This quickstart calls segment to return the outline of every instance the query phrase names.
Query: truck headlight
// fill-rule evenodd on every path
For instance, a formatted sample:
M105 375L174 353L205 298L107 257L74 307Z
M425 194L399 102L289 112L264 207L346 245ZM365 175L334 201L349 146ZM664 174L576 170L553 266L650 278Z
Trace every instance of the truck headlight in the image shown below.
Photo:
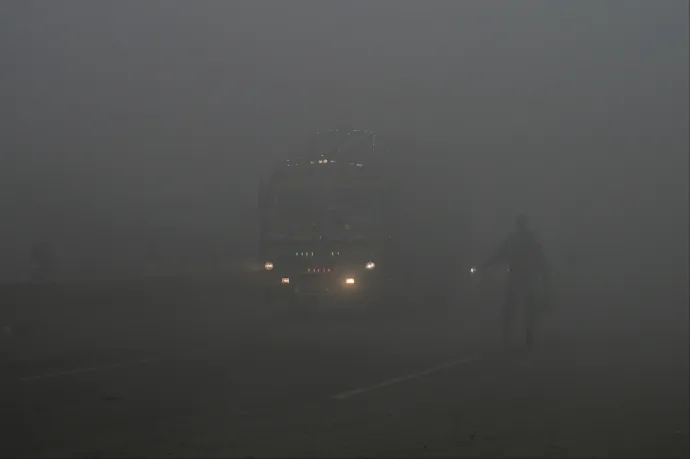
M354 285L355 283L355 279L351 277L349 277L345 279L345 284L350 285Z
M370 261L365 264L365 268L368 270L373 270L375 267L376 266L374 262L372 261Z

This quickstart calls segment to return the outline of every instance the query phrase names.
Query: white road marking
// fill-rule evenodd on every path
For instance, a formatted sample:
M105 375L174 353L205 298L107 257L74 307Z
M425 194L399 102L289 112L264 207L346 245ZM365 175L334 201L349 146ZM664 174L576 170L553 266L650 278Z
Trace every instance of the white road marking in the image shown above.
M352 390L332 396L331 399L337 400L341 400L386 387L422 377L457 366L478 360L478 357L473 356L448 362L432 367L426 369L419 372L409 374L383 381L373 385Z
M146 364L166 360L171 360L199 353L200 352L191 352L160 356L157 356L131 361L122 362L110 364L96 365L92 366L54 372L31 376L18 377L18 380L22 382L27 382L73 375L78 374L100 372L120 368Z

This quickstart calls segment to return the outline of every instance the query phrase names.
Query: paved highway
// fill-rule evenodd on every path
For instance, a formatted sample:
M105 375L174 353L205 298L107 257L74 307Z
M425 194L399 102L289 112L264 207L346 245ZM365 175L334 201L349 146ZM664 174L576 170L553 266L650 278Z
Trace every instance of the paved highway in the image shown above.
M602 326L574 327L572 317L552 321L537 346L529 351L519 344L505 350L495 346L496 322L492 315L474 312L472 321L466 313L411 315L385 320L337 315L293 321L282 317L255 317L251 320L205 315L205 319L177 326L173 333L134 331L121 324L100 345L63 347L59 352L28 355L3 364L0 456L117 456L346 457L688 457L688 355L687 330L657 325L615 331Z

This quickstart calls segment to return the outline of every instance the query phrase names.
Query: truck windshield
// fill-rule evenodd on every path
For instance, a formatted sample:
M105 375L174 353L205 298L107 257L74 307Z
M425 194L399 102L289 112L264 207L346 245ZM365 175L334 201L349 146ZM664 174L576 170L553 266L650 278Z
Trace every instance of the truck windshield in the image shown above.
M344 187L334 188L328 189L304 188L284 189L278 194L270 211L270 226L277 231L302 232L311 231L316 228L321 232L325 232L333 236L344 235L356 235L360 237L378 227L381 212L379 211L380 197L371 190L364 188Z
M380 200L377 194L368 189L349 188L342 188L321 190L314 188L309 189L305 188L286 190L280 194L276 200L276 206L281 214L290 214L306 216L338 215L344 218L357 216L370 213L375 211Z

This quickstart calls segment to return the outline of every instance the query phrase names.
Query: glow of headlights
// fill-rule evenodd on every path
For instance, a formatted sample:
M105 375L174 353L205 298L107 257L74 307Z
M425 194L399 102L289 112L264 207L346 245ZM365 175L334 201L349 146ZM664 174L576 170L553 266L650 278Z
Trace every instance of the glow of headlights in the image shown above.
M473 268L470 268L470 273L472 274L476 273L477 269L475 267L471 267Z
M281 279L281 283L284 284L288 284L290 283L290 279L286 277L282 278Z
M353 278L346 278L345 283L349 285L351 285L355 284L355 279Z
M368 270L373 270L375 267L376 266L374 262L370 261L365 264L365 268Z
M267 261L264 266L265 270L269 271L273 269L274 267L273 263L269 261Z

